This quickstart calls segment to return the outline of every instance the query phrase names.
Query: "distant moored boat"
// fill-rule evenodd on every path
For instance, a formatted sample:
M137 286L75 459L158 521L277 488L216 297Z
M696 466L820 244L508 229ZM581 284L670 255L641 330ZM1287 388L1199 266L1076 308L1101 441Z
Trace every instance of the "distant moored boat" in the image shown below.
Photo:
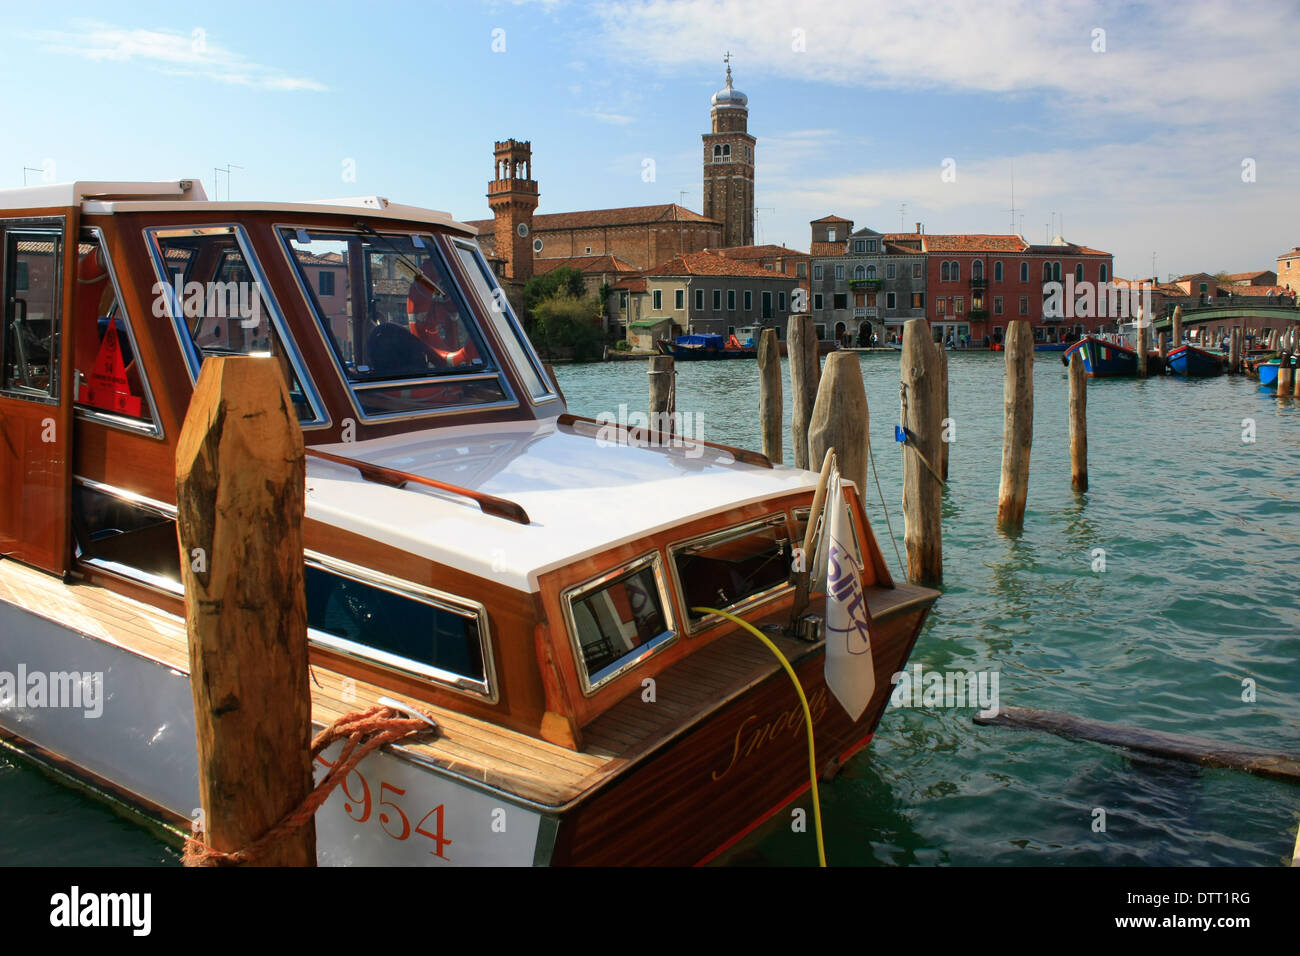
M1068 366L1073 354L1077 351L1082 357L1086 373L1090 377L1112 377L1133 376L1137 375L1137 351L1129 347L1110 342L1091 336L1086 336L1078 342L1068 347L1062 355L1062 363Z
M1173 374L1186 377L1210 377L1222 374L1225 370L1225 360L1222 355L1201 349L1187 343L1172 350L1167 357L1168 367Z

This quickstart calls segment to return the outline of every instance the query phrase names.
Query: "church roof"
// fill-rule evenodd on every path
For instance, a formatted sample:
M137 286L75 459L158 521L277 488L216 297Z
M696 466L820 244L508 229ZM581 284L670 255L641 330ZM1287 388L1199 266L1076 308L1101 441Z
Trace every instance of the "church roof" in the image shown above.
M674 203L656 205L627 207L545 214L535 214L532 218L532 233L560 230L648 224L663 222L693 222L722 225L718 222ZM487 219L468 222L482 231L491 231L494 227L495 219Z
M641 273L647 277L709 275L735 277L748 277L793 280L788 274L773 271L749 261L730 258L711 249L677 256L665 262Z
M635 273L639 271L637 267L615 256L594 254L557 258L534 259L533 270L535 275L545 274L562 267L572 268L584 274L615 273Z
M771 244L759 245L735 246L710 250L714 252L732 259L752 259L790 257L803 257L809 254L785 246Z

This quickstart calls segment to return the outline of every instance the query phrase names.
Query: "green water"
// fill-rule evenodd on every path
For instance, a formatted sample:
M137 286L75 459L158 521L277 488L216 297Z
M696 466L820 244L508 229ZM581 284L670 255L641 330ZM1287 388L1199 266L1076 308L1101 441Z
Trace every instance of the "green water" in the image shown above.
M1278 403L1249 379L1100 381L1088 385L1091 492L1079 497L1070 492L1065 373L1057 353L1038 353L1035 371L1035 431L1024 533L1012 539L994 531L1002 426L1002 355L950 353L950 408L955 424L944 516L945 586L910 662L934 670L998 671L1001 704L1043 708L1245 745L1300 751L1300 405ZM830 864L1275 865L1289 859L1300 814L1300 791L1289 785L1226 771L1129 756L1092 744L972 724L973 708L889 708L871 747L821 791ZM0 863L172 863L176 855L142 831L0 754ZM705 438L757 449L757 371L753 361L680 364L677 407L702 417ZM898 356L862 354L879 477L896 535L901 536L901 459L891 431L898 417ZM587 415L645 407L648 387L644 362L560 367L557 373L572 412ZM806 864L816 860L810 837L776 821L735 855L736 861ZM899 571L874 485L866 495L868 512L891 567ZM1256 441L1243 443L1243 419L1254 420ZM1092 571L1096 548L1105 549L1106 571ZM1255 681L1256 700L1242 701L1246 678ZM1105 832L1094 831L1096 809L1105 810Z

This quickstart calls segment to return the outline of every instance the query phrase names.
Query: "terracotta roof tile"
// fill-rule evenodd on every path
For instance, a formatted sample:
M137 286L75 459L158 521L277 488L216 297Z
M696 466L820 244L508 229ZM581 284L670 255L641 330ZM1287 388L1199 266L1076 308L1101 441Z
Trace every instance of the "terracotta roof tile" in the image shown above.
M535 275L545 274L561 267L573 268L584 274L611 273L635 273L639 271L635 266L613 255L584 255L564 258L533 259L533 271Z
M845 255L847 251L847 242L843 241L830 242L816 241L811 243L810 256L819 257L828 257Z
M749 261L733 259L708 250L678 256L653 268L645 270L641 275L650 277L705 275L743 277L755 277L793 280L791 276L768 269Z
M1246 281L1266 275L1273 274L1273 270L1258 270L1257 271L1229 274L1225 275L1225 281L1235 282Z
M626 207L546 214L535 214L532 218L532 228L534 233L541 231L644 224L662 222L689 222L722 225L716 221L703 216L679 205L670 203L650 206ZM468 224L490 232L494 227L495 219L469 220Z
M749 259L789 257L794 258L807 257L808 253L782 246L771 244L764 245L736 246L709 250L732 259Z
M829 215L819 219L811 221L812 222L809 224L850 223L853 221L833 215Z

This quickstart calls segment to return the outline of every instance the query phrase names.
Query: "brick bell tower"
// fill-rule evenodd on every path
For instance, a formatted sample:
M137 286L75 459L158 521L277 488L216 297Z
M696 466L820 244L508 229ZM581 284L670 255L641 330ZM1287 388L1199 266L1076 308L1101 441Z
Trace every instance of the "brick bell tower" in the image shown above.
M746 95L732 87L729 52L724 58L726 69L725 87L713 95L711 102L711 132L702 135L704 146L703 173L703 215L723 223L723 246L752 245L754 224L754 152L756 139L747 132L748 111Z
M489 183L488 204L495 218L495 254L505 259L505 277L520 283L526 282L533 275L533 252L532 215L538 204L538 183L531 179L531 142L511 140L495 143L495 178Z

